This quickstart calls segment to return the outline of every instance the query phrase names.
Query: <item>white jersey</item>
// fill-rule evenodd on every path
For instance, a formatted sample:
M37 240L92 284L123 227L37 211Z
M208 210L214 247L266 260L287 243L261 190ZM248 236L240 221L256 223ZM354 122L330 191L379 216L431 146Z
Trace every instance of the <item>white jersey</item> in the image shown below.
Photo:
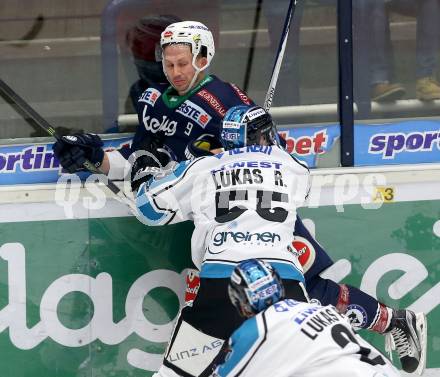
M192 237L192 260L201 271L200 277L229 278L236 263L249 258L260 258L266 260L276 267L282 278L303 281L302 269L295 254L286 248L292 241L296 218L296 208L304 203L309 189L309 172L307 168L283 150L276 146L259 146L254 145L180 163L172 173L161 179L153 181L140 187L137 198L140 220L149 225L164 225L192 219L196 227Z
M214 376L219 377L231 377L235 376L246 377L292 377L296 376L307 377L396 377L401 375L385 356L354 332L346 317L338 313L333 306L320 306L288 299L279 302L245 322L235 331L230 339L230 351L227 356L225 362L216 369Z

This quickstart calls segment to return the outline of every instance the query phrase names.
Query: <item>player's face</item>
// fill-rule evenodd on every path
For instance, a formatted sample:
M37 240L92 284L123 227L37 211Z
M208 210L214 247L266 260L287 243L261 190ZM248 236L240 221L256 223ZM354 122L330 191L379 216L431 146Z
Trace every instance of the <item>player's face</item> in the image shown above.
M191 47L183 44L177 44L171 45L165 47L163 55L165 72L170 82L177 92L181 95L187 90L196 71L192 64L192 58ZM196 59L196 65L199 67L203 67L207 62L206 58L201 57ZM195 82L194 86L200 82L204 76L204 72L203 71L198 74L198 77Z
M259 144L263 146L265 146L269 145L269 144L265 136L264 135L260 135L260 137Z

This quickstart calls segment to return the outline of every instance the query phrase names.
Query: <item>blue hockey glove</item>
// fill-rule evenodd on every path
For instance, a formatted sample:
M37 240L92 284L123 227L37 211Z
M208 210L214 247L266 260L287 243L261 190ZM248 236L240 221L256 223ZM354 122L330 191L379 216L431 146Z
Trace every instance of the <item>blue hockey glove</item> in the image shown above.
M214 154L211 151L212 149L223 148L218 138L211 134L203 134L198 138L189 142L185 150L185 157L189 160L200 157L205 156L210 156Z
M57 140L53 146L54 154L59 161L62 167L70 173L73 173L78 171L85 170L83 166L84 163L87 159L97 167L101 166L104 156L104 152L102 148L103 144L102 140L98 135L90 133L86 133L84 134L76 134L67 136L63 136L58 140Z

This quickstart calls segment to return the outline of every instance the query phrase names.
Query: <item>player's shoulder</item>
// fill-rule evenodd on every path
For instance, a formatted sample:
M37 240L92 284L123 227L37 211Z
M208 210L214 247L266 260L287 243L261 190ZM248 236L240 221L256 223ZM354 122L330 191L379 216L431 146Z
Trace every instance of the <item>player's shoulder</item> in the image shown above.
M254 105L254 103L250 97L236 84L224 81L215 75L211 75L212 80L204 87L205 91L215 94L229 109L229 107L241 104Z
M206 170L205 166L204 161L207 157L206 156L190 160L184 160L177 163L172 169L173 170L168 171L163 175L159 175L153 178L148 187L149 190L156 189L160 189L164 187L172 187L178 185L180 185L182 181L186 180L188 183L188 179L191 180L195 176L199 175L201 171Z
M274 304L266 310L266 316L270 316L274 314L281 313L295 313L300 311L307 307L310 304L292 299L284 299Z
M309 173L309 168L306 162L300 160L293 155L287 152L284 148L277 146L273 148L273 154L278 156L284 160L285 162L299 170Z
M146 89L144 90L138 100L138 102L142 103L146 103L153 106L155 103L159 98L166 90L169 86L169 84L163 83L156 83L151 85Z
M301 324L303 320L314 315L315 313L326 312L331 312L335 310L334 306L330 305L322 306L317 303L298 301L294 299L285 299L274 304L265 311L265 316L268 321L272 318L280 318L285 317L297 322L299 324Z

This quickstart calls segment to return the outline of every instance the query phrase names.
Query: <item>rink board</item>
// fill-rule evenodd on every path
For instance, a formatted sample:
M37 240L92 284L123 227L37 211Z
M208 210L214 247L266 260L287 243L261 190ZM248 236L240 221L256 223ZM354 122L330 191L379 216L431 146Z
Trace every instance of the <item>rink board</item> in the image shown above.
M81 197L68 211L55 202L53 186L42 190L2 191L0 209L0 348L2 352L0 367L2 377L147 376L158 366L182 297L185 269L191 266L189 254L192 225L188 223L158 228L149 228L140 223L119 203L108 199L104 207L96 209ZM354 178L335 174L317 198L315 183L308 206L299 211L307 225L338 264L330 272L334 278L361 287L387 304L426 311L430 323L428 335L428 369L424 376L434 376L440 373L440 315L440 190L434 173L407 173L398 175L386 173L387 183L368 186L368 174L353 174L363 188L351 195L344 182L356 183ZM364 333L365 337L383 350L383 337Z

